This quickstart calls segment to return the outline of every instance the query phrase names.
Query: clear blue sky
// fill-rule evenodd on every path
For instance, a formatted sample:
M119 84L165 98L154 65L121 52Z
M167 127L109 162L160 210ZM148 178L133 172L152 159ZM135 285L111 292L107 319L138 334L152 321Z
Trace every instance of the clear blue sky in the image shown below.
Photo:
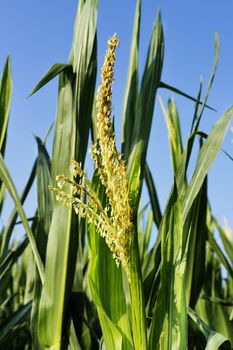
M7 164L20 192L28 177L32 163L36 156L37 150L33 136L33 133L43 138L47 130L54 120L56 111L57 79L49 84L30 99L26 99L28 94L53 63L67 63L72 40L74 22L78 0L49 0L33 1L25 0L17 1L9 0L0 2L0 66L2 70L7 54L11 56L13 83L13 92L6 157ZM233 102L233 62L232 58L233 48L233 29L232 24L233 2L229 0L221 2L195 0L191 1L181 0L174 1L166 0L156 1L142 0L141 38L140 43L140 65L141 73L145 61L149 38L158 7L161 8L165 37L165 57L162 80L167 83L177 87L190 94L196 96L199 86L200 77L202 75L205 89L213 65L214 49L214 33L218 31L220 40L220 59L216 77L208 103L217 109L217 113L206 111L200 128L207 133L221 115ZM122 102L126 78L134 12L136 1L130 0L100 0L98 19L98 66L102 64L108 37L116 32L120 39L121 44L117 54L114 93L114 110L116 118L117 135L120 139ZM172 182L172 176L167 139L167 130L160 107L156 104L148 158L158 189L159 198L164 207ZM210 172L209 179L209 196L214 212L221 223L226 216L233 228L233 198L232 193L233 163L221 153ZM189 129L193 113L193 103L163 90L158 92L165 104L169 96L174 96L177 102L184 139ZM232 133L228 131L223 146L229 153L233 154ZM32 214L33 193L26 206L28 215Z

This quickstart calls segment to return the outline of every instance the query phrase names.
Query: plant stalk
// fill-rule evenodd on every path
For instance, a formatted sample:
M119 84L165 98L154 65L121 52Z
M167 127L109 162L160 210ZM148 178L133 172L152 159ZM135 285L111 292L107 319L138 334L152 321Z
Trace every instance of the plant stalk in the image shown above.
M131 248L130 271L130 292L131 296L132 318L132 322L133 338L135 350L147 350L146 322L145 305L143 289L142 274L140 260L138 242L137 225L135 224L132 229L131 242Z

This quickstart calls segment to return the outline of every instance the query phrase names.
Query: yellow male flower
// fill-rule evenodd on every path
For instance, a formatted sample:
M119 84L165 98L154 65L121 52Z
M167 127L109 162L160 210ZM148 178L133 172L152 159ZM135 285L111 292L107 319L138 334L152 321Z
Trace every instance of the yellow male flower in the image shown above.
M108 41L108 49L106 53L101 75L102 81L98 89L97 100L97 141L92 147L92 154L94 162L94 166L99 176L101 182L106 189L106 194L108 198L108 204L104 209L95 191L91 187L86 175L77 162L72 161L71 168L72 180L61 175L57 177L58 188L51 188L56 194L57 200L69 207L73 207L76 212L83 217L90 223L94 223L99 233L105 240L108 246L112 252L117 264L121 263L127 274L130 281L129 263L130 249L130 235L132 230L131 213L132 211L130 205L127 178L124 161L121 154L116 149L115 137L111 120L112 100L112 88L114 72L115 54L115 49L120 43L115 33ZM66 194L62 189L67 184L71 185L73 195ZM85 194L88 198L88 205L81 200ZM78 177L79 181L75 182Z

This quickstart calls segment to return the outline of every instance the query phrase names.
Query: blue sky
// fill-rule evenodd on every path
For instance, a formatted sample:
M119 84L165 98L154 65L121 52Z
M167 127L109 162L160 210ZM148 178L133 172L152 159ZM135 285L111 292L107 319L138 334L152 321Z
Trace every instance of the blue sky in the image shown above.
M28 177L32 163L36 156L37 150L33 134L43 137L55 118L56 111L57 83L56 79L29 99L25 98L53 63L67 63L72 41L74 20L78 1L74 0L64 1L47 0L35 1L24 0L18 1L9 0L0 2L0 66L2 70L7 54L11 56L13 83L13 92L6 157L6 162L19 191L21 191ZM142 11L140 49L140 73L143 69L150 35L158 7L161 8L165 37L165 57L162 77L163 81L196 97L198 91L200 76L202 76L204 89L207 85L213 63L214 53L214 33L218 32L220 40L220 58L216 78L208 101L218 112L205 111L200 129L208 133L217 120L233 103L233 93L232 82L233 78L232 43L233 32L231 16L233 9L232 1L217 2L196 0L192 1L179 0L175 1L164 0L158 1L142 0ZM114 112L116 119L117 138L120 139L122 102L126 79L134 12L136 1L130 0L100 0L98 18L98 79L106 48L106 43L109 36L116 32L120 39L121 44L117 52L114 93ZM172 176L167 139L167 129L159 105L156 103L148 157L157 187L162 206L164 207L172 182ZM225 216L233 228L233 200L232 191L233 163L221 153L210 171L209 180L209 196L213 211L222 223ZM177 103L184 140L190 127L194 106L192 102L166 91L158 91L165 104L169 96L173 96ZM224 149L233 155L232 133L228 131L224 143ZM33 192L26 205L27 214L33 213L32 203L34 203ZM51 137L48 147L51 148Z

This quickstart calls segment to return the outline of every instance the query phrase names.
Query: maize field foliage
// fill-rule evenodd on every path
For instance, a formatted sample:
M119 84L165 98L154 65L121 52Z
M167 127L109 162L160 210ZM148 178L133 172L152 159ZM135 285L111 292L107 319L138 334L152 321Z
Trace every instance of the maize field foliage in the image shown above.
M122 117L122 150L116 150L114 126L111 116L111 103L115 56L117 52L118 40L116 35L110 38L102 70L102 82L96 94L97 60L97 33L96 28L98 0L79 0L69 63L53 65L30 94L35 93L55 77L59 76L57 109L52 154L48 153L46 146L47 134L44 140L34 137L38 147L38 153L22 194L18 193L4 160L12 90L12 81L9 56L6 61L0 83L0 213L4 205L6 190L11 195L15 206L0 234L0 349L72 350L105 349L112 350L233 349L233 243L228 230L219 223L212 212L208 197L208 172L220 150L233 113L233 106L221 116L207 136L199 127L206 105L216 70L218 58L218 35L215 36L215 55L214 66L204 98L201 85L197 98L193 97L161 81L164 56L164 37L160 11L156 17L151 36L141 83L139 79L138 57L140 34L141 0L137 0ZM170 99L166 105L159 100L167 125L173 176L173 183L164 211L161 210L151 167L147 162L147 152L157 92L161 88L170 90L194 101L194 112L190 119L190 133L186 141L182 138L176 101ZM28 220L23 205L36 179L37 205L34 217ZM94 168L93 177L88 180L84 169L89 137L91 137ZM199 141L199 151L192 175L188 181L187 171L195 145ZM143 183L148 188L149 204L143 209L140 203ZM17 224L22 225L26 236L19 241L13 236ZM154 245L150 244L153 226L157 231Z

